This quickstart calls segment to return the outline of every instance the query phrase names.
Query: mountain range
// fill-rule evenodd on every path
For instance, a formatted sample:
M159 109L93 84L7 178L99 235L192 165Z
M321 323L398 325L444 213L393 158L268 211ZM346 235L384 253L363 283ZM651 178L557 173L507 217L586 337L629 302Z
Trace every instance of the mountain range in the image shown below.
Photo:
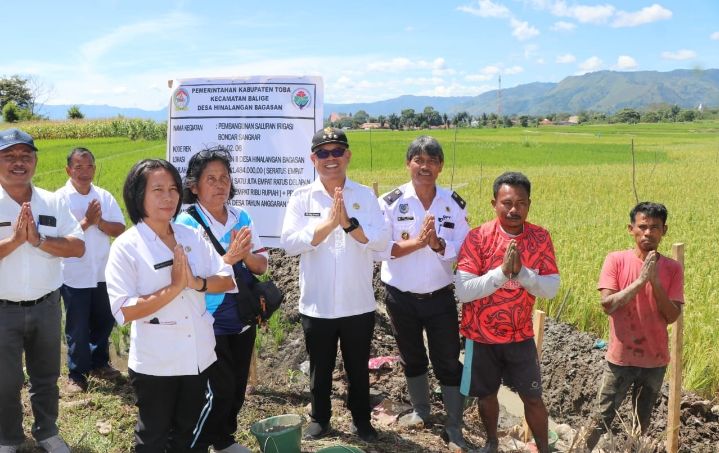
M410 108L418 112L429 106L442 113L450 114L465 111L473 115L498 112L500 104L502 115L545 115L549 113L591 111L613 113L624 108L645 109L660 105L677 105L683 108L710 107L719 107L719 69L692 70L681 69L668 72L646 71L623 72L613 71L600 71L577 76L570 76L557 83L531 83L501 90L500 97L497 89L475 96L436 97L407 95L385 100L368 103L339 104L325 103L324 108L325 118L332 113L352 113L363 110L372 116L398 114L404 109ZM167 108L153 111L133 108L123 108L104 105L78 105L86 118L106 118L118 115L162 121L167 120ZM64 119L70 105L42 105L39 112L53 119Z

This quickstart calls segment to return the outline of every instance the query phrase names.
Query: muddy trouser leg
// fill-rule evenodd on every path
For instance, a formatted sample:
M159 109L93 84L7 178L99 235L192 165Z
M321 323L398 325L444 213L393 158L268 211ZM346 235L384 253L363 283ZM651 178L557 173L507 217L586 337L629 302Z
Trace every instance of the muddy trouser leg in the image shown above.
M417 314L417 300L389 285L385 285L386 289L385 304L390 320L393 332L400 354L401 361L404 371L413 412L402 416L399 421L401 426L416 426L428 422L430 414L430 400L428 376L428 366L429 362L424 345L423 333L424 327Z
M636 381L633 390L632 399L641 432L645 433L648 429L652 411L660 391L664 376L666 367L659 367L655 368L642 368Z
M603 433L610 431L612 423L622 402L624 399L634 379L632 375L635 367L623 367L605 361L605 368L597 398L597 404L598 408L592 420L591 430L586 442L588 450L592 450Z

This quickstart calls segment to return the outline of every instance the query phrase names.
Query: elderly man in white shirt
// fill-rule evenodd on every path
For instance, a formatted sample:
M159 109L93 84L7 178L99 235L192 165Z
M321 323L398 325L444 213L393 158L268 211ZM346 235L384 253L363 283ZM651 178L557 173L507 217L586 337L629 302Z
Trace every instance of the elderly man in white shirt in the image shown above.
M110 247L110 238L119 236L125 229L124 218L117 201L109 192L93 184L95 173L95 158L91 151L85 148L75 148L68 154L66 171L70 179L56 193L65 199L73 215L78 221L84 232L87 253L79 258L64 258L63 263L64 285L60 288L66 314L65 323L65 333L68 349L68 382L65 388L66 394L78 393L87 389L87 374L106 379L114 379L120 376L119 372L110 365L109 348L109 337L115 323L110 309L105 280L105 269Z
M60 373L60 333L61 311L59 301L59 288L62 283L61 259L67 257L80 257L86 252L82 230L63 199L31 184L37 165L37 149L31 136L17 129L0 130L0 370L0 453L15 453L25 438L22 425L23 409L20 395L25 377L23 370L23 351L30 385L30 401L34 417L31 433L42 448L51 453L69 453L69 447L59 435L57 425L59 393L57 383Z
M390 318L403 365L413 411L399 419L400 426L415 428L425 426L430 422L430 394L428 376L428 365L431 360L434 374L440 382L447 419L442 435L452 448L466 449L467 445L462 434L464 399L459 390L462 374L458 314L452 285L457 254L469 230L464 200L455 192L437 186L436 181L443 168L444 156L441 145L431 136L419 136L409 145L406 155L406 166L410 174L411 181L384 195L379 200L392 233L391 243L380 256L382 260L381 279L386 285L385 305ZM424 338L425 331L429 352L428 361Z
M304 437L316 439L324 436L330 431L332 378L339 340L348 381L348 407L354 420L350 430L369 443L379 436L370 421L369 378L368 362L375 319L376 303L372 286L373 254L386 248L389 232L372 190L348 179L345 174L352 154L345 133L336 128L326 128L316 132L312 140L311 159L319 176L319 180L295 190L290 198L282 229L281 244L288 255L300 255L300 298L299 305L307 350L310 357L310 371L312 402L312 421L305 430Z

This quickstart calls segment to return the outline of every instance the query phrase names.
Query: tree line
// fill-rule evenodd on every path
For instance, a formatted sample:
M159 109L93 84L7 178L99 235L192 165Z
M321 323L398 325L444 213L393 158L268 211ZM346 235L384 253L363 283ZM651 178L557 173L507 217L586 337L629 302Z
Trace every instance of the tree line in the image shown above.
M656 105L642 110L631 108L625 108L613 114L603 112L583 111L576 114L564 113L550 113L538 116L530 115L499 115L493 112L473 115L465 111L450 114L440 113L431 106L427 106L420 113L412 109L404 109L398 114L370 116L365 110L359 110L353 114L342 115L334 121L325 120L325 125L334 127L356 129L364 127L376 127L395 130L406 129L422 129L448 127L502 128L515 127L537 127L543 124L600 124L627 123L690 122L701 119L719 119L719 108L709 108L685 109L675 105ZM366 123L374 123L369 126Z

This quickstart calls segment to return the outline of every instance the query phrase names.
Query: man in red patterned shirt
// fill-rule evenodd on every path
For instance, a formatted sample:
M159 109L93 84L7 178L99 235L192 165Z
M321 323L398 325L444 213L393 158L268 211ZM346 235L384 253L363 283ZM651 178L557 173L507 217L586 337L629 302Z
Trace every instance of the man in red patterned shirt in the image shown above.
M524 403L525 417L540 452L548 452L548 414L542 399L541 375L537 352L533 337L532 315L535 297L551 298L556 295L560 280L550 233L541 227L526 222L531 202L531 184L525 175L515 172L505 172L494 181L492 205L496 213L497 218L472 230L467 236L459 253L455 286L456 296L463 304L460 332L466 339L464 370L460 389L463 394L478 397L480 414L487 433L487 442L481 453L493 453L498 451L497 425L499 412L497 393L502 382L518 394Z

